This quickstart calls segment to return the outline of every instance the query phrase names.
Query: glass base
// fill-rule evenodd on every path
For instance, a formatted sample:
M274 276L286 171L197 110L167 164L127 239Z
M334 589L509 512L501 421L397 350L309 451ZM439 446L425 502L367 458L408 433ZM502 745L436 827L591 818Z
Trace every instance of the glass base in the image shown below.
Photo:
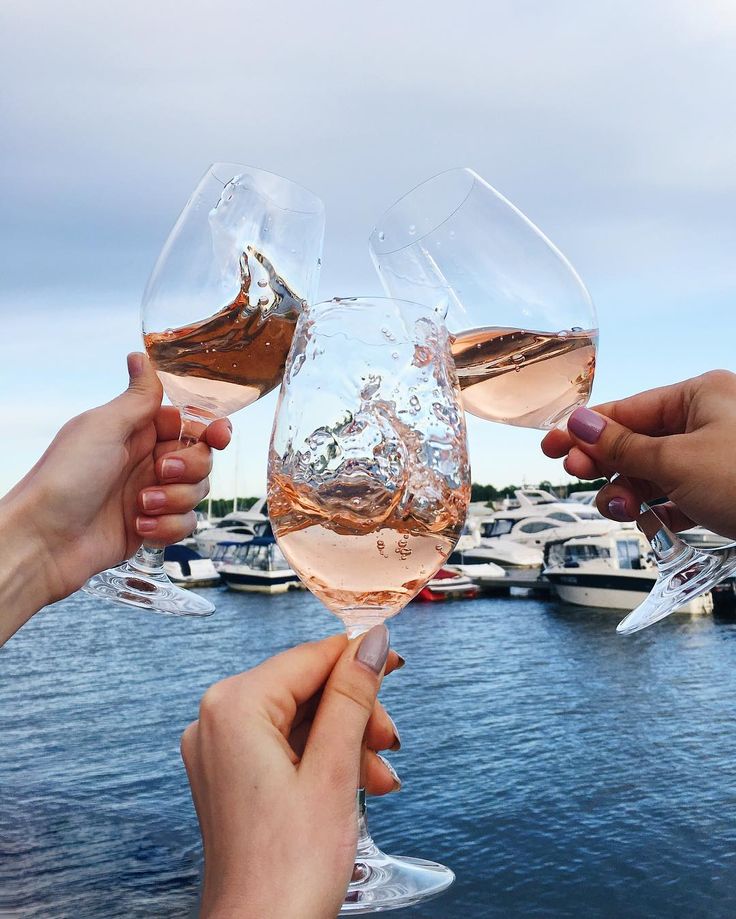
M132 565L129 560L118 567L104 571L92 577L82 588L87 593L93 596L125 605L147 609L161 614L179 616L209 616L215 611L215 606L209 601L191 592L175 586L163 571L150 570L144 571Z
M736 573L736 542L711 550L696 550L689 547L683 557L674 565L661 565L660 576L646 599L618 624L617 629L618 634L632 634L665 618L692 599L706 593L726 577Z
M355 863L353 879L348 888L340 916L387 911L406 907L436 896L444 891L453 883L455 876L451 870L435 862L407 857L388 856L373 845L374 853L368 856L362 855Z

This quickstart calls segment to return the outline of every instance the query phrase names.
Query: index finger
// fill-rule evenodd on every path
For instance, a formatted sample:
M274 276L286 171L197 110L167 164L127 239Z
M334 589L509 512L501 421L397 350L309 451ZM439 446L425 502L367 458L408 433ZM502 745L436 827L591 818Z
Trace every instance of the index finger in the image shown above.
M320 641L303 644L270 658L252 670L232 679L246 681L249 686L259 689L261 702L272 722L285 737L291 729L298 709L323 687L348 642L345 634L330 637Z
M694 379L683 382L648 390L623 399L600 404L591 407L596 411L637 433L652 436L661 436L680 433L684 431L687 419L688 406L693 392Z
M155 419L155 425L159 444L163 442L178 442L181 428L181 417L178 409L173 406L162 406ZM232 427L230 421L226 418L220 418L210 423L203 431L200 441L217 450L225 449L231 441Z

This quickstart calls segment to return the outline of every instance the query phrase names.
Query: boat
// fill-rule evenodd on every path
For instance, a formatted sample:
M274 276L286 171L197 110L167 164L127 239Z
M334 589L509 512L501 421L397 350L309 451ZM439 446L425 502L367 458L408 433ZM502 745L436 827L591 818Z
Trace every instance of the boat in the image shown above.
M263 531L268 522L266 499L261 497L248 511L236 511L226 515L214 525L203 529L198 529L193 536L197 550L203 556L212 557L216 550L217 545L222 542L230 542L247 543L256 535L263 535Z
M479 588L469 577L445 568L441 568L416 596L416 600L427 602L444 601L448 599L473 599L478 596Z
M497 563L517 577L525 573L535 579L542 570L544 546L551 540L606 532L614 523L603 518L596 509L580 504L560 501L544 490L517 489L514 502L506 502L506 508L478 522L478 546L465 550L466 559L475 563Z
M646 599L657 579L657 567L649 557L650 547L644 536L633 524L622 525L604 535L572 538L559 545L549 545L547 551L548 563L543 572L544 578L550 582L556 595L565 602L581 606L630 611ZM713 612L713 599L709 593L690 601L677 611L695 614L703 614Z
M212 560L220 575L229 588L240 591L274 594L303 587L295 571L291 569L276 542L275 538L271 536L253 536L249 542L219 542Z
M210 558L204 558L188 545L178 543L166 547L164 551L164 569L170 580L179 587L210 587L219 585L221 581L220 576Z

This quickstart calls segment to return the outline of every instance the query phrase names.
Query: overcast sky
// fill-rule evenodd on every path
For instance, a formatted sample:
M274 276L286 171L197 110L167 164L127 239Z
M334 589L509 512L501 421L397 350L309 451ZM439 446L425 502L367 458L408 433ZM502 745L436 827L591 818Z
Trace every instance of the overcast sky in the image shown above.
M736 5L728 0L557 0L452 0L358 0L229 2L3 0L0 9L0 301L3 323L0 402L9 449L0 459L0 493L25 471L66 417L114 395L125 384L125 353L139 347L138 306L145 281L167 232L208 162L247 162L288 176L314 190L326 202L328 223L320 297L379 293L365 243L379 213L414 184L444 168L469 164L528 214L567 255L587 283L600 313L601 347L594 399L605 400L721 366L736 370ZM540 434L470 420L474 480L495 483L566 479L559 465L543 458L537 448ZM234 417L240 436L240 494L264 492L265 454L274 402L272 397ZM233 489L233 450L217 466L213 492L230 496Z

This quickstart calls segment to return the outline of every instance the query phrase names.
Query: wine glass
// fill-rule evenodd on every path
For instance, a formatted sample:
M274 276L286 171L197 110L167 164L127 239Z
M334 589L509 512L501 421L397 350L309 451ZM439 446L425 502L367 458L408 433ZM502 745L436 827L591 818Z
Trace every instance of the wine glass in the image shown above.
M350 638L399 613L449 557L461 532L469 503L470 481L464 418L446 329L436 313L418 304L381 299L336 299L308 309L299 319L287 364L276 413L269 456L268 485L269 515L281 550L307 587L344 623ZM366 825L364 794L359 791L359 838L355 868L343 911L359 913L403 907L443 891L455 878L450 870L433 862L385 855L374 845Z
M324 205L315 195L287 179L249 166L219 163L208 167L165 242L148 283L142 300L141 319L145 347L169 399L181 411L180 445L194 445L210 422L249 405L280 383L297 318L316 293L324 231ZM172 584L163 569L163 549L144 543L133 558L90 579L83 589L95 596L174 615L210 615L216 607L206 599Z
M444 315L454 340L452 346L466 410L488 420L541 429L564 427L572 410L588 402L593 380L598 333L594 303L571 264L530 220L471 169L452 169L425 181L394 204L379 221L370 238L368 248L387 294L425 303ZM648 598L618 625L619 633L632 633L665 617L736 570L736 544L712 550L693 549L669 530L646 503L642 503L637 523L649 541L658 567L658 578Z

